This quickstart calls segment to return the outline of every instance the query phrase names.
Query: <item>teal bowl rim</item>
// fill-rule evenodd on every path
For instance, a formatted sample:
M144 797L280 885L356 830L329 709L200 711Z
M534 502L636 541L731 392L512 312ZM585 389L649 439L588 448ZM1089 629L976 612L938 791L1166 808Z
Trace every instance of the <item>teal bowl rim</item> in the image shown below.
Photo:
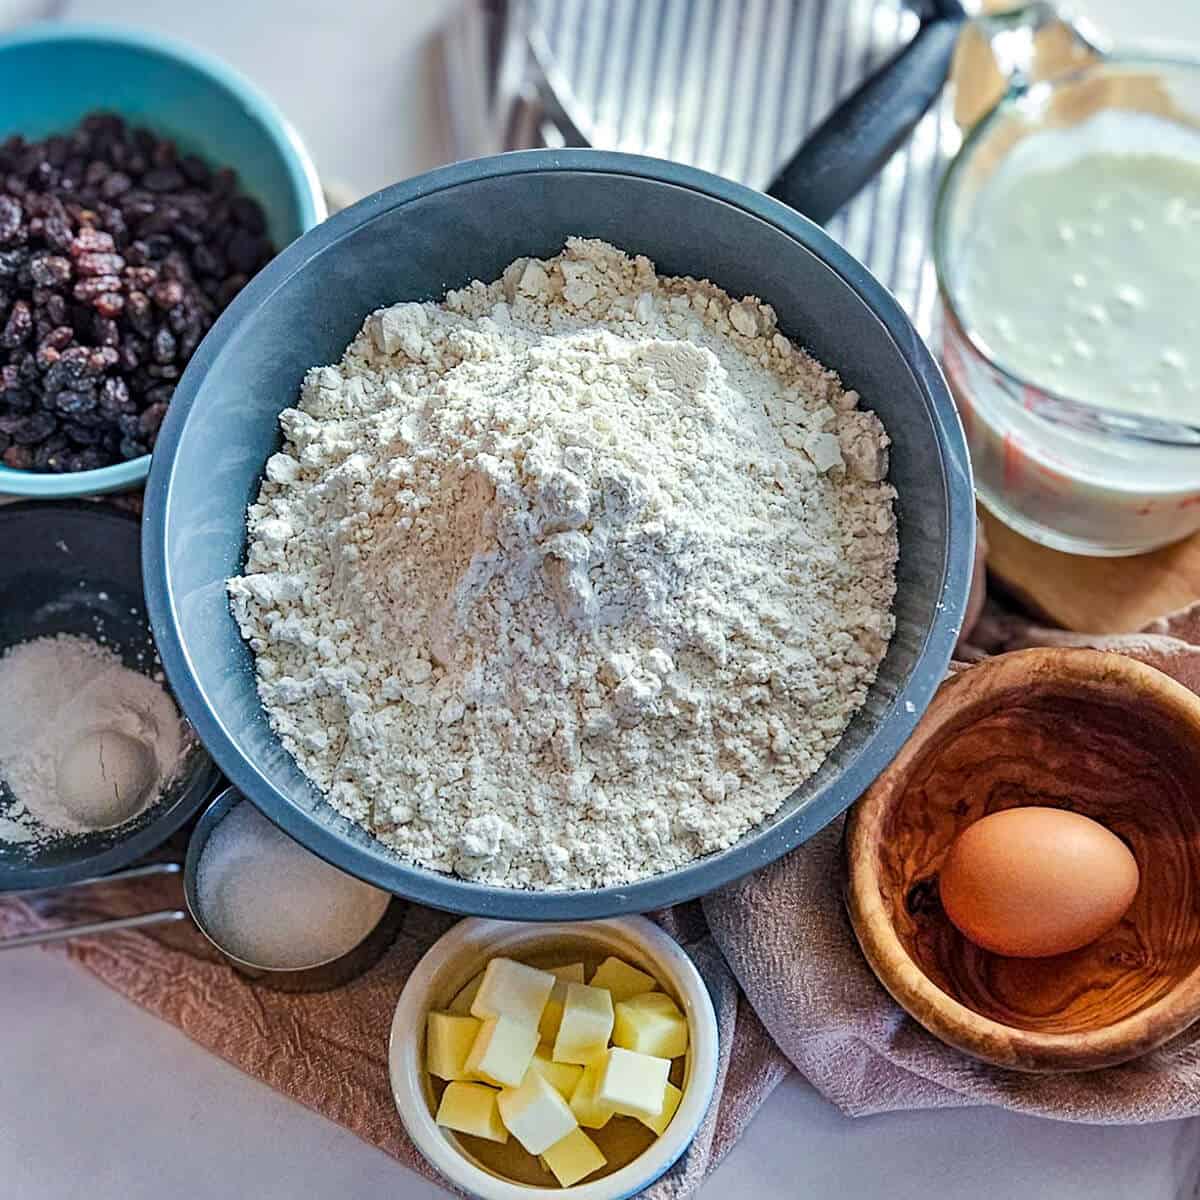
M0 52L19 46L56 42L85 41L119 44L158 54L193 67L231 95L260 126L279 152L300 210L300 236L322 222L328 215L316 168L296 129L272 100L240 72L216 56L174 38L127 27L100 23L48 22L29 26L0 37ZM61 499L129 490L144 482L149 472L150 454L129 461L92 470L61 474L46 474L0 466L0 496Z

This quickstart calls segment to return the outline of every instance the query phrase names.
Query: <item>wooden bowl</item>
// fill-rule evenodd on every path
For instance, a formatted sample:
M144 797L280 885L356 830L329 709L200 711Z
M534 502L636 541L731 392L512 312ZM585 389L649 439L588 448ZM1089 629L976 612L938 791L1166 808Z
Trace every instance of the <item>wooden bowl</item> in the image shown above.
M1076 649L1033 649L999 656L946 681L900 755L852 810L846 829L847 901L851 921L866 958L890 994L930 1032L973 1057L1009 1068L1041 1072L1095 1069L1137 1057L1184 1030L1200 1016L1200 698L1164 674L1124 656ZM1063 808L1094 818L1124 840L1137 859L1142 881L1130 911L1112 931L1078 951L1046 959L1001 958L968 942L945 917L939 901L938 872L952 840L967 826L993 811L1029 805Z

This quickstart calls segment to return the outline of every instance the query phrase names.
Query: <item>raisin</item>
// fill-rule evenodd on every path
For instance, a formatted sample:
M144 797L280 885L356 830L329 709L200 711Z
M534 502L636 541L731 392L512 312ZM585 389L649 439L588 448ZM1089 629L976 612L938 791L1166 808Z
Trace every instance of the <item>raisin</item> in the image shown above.
M35 406L35 399L33 393L26 389L14 388L5 391L0 399L1 403L14 415L21 415L32 411Z
M105 456L99 451L89 447L74 454L70 457L68 469L74 472L97 469L107 464Z
M0 279L13 279L17 277L29 258L23 250L0 250Z
M18 347L29 338L33 331L34 321L29 303L24 300L18 300L12 305L7 322L0 334L0 347L11 350Z
M93 336L98 345L118 347L120 343L120 328L115 318L124 306L124 298L118 295L101 297L94 303L98 315L93 324ZM100 306L106 301L120 301L111 318L105 315Z
M144 438L157 433L167 411L167 402L159 402L150 405L142 412L139 418L139 431Z
M164 325L157 330L154 336L152 344L152 353L156 362L160 364L173 363L177 348L176 338L168 327Z
M129 175L119 169L108 174L100 186L100 195L106 200L116 200L127 192L132 186L132 181Z
M204 161L195 155L185 155L179 159L178 166L188 182L197 187L206 188L212 180L212 171Z
M23 211L21 204L14 197L0 194L0 245L12 243L17 237L22 225Z
M105 411L115 414L127 411L132 411L132 402L126 382L122 379L110 377L104 381L98 401L101 408Z
M103 293L93 301L93 306L100 317L110 319L117 317L123 310L125 301L123 296L118 293Z
M148 171L141 180L142 186L153 193L163 193L173 191L183 187L186 181L184 176L178 169L168 166L161 166Z
M173 232L176 238L190 247L200 246L205 241L205 234L199 229L184 222L179 222L174 227Z
M118 293L121 287L120 277L107 275L99 275L82 280L75 285L72 292L73 296L78 300L90 303L105 293Z
M129 293L126 299L126 317L130 325L139 334L143 336L149 336L153 328L153 307L149 297L140 291L134 290Z
M145 256L151 260L159 260L165 258L173 249L170 237L160 233L156 233L148 236L142 240Z
M224 276L227 270L226 261L216 250L204 243L196 247L192 255L192 263L197 273L209 276Z
M178 280L168 280L157 283L149 289L149 296L160 309L169 309L180 303L184 296L184 288Z
M147 389L145 398L149 405L160 404L165 404L169 402L173 394L174 388L172 385L163 384Z
M90 252L109 253L115 250L115 244L110 234L86 225L78 231L71 244L71 254L76 257Z
M128 267L123 271L124 280L130 289L138 291L145 292L159 281L159 271L157 267L151 266Z
M231 266L237 271L248 275L256 269L262 256L260 238L242 229L237 229L229 242L226 251Z
M67 452L69 443L67 437L62 434L56 434L36 447L34 453L34 467L53 472L61 472L67 469L68 456Z
M36 412L22 419L20 424L11 431L11 435L15 443L26 445L37 443L49 436L57 427L57 422L53 416L43 412Z
M65 215L61 216L49 216L45 219L43 227L43 239L52 249L65 252L69 251L73 235Z
M90 412L97 407L97 399L94 394L82 391L64 390L55 396L55 410L65 416L71 417Z
M57 350L62 350L69 347L74 337L74 331L70 326L60 325L52 328L41 340L38 348L47 347Z
M76 269L81 276L118 276L126 264L125 259L120 255L114 252L86 252L78 256L76 263Z
M30 272L34 283L41 287L53 289L60 288L70 280L72 273L72 264L68 258L54 255L37 255L30 261Z

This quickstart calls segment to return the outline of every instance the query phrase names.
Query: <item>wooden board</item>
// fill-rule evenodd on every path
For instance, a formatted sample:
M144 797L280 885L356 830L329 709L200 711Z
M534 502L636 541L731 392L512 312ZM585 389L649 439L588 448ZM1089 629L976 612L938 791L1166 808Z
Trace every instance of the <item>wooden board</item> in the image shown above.
M1067 554L1039 545L1014 532L980 506L979 513L988 542L988 568L995 578L1031 611L1064 628L1079 632L1123 633L1138 630L1154 619L1200 601L1200 534L1148 554L1122 558L1094 558Z

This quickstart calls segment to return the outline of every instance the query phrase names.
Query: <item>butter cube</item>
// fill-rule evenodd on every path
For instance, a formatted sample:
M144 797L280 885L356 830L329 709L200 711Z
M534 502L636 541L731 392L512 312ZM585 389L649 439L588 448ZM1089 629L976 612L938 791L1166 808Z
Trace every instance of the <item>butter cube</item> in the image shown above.
M470 1075L466 1068L466 1060L480 1030L481 1022L472 1017L432 1011L427 1017L426 1044L427 1068L432 1075L448 1081L469 1079Z
M655 1118L661 1116L665 1103L666 1088L671 1064L669 1060L615 1047L609 1050L601 1065L596 1091L597 1101L617 1113L637 1117Z
M603 988L610 992L615 1003L643 993L655 990L658 985L654 978L617 958L610 956L602 962L589 982L592 987Z
M483 972L480 972L467 983L454 997L448 1007L448 1011L457 1015L470 1015L472 1004L479 990L483 977Z
M652 1056L670 1059L685 1054L688 1044L688 1025L686 1019L673 1000L662 992L650 992L616 1003L614 1014L613 1045Z
M501 1120L498 1107L498 1092L482 1084L456 1081L449 1083L443 1094L436 1117L436 1123L448 1129L502 1143L507 1143L508 1133Z
M574 1064L554 1062L549 1052L546 1048L540 1046L535 1052L530 1064L530 1069L538 1072L568 1100L572 1094L585 1068Z
M679 1106L683 1093L679 1088L668 1082L664 1099L663 1109L659 1116L654 1118L641 1117L637 1118L660 1138L665 1132Z
M471 1076L499 1086L514 1087L519 1085L524 1077L538 1043L537 1030L505 1015L483 1021L465 1062L466 1072Z
M555 1088L537 1071L529 1071L519 1088L502 1090L497 1101L502 1122L529 1154L539 1155L569 1134L577 1125L576 1119L567 1103Z
M614 1114L614 1110L602 1104L597 1100L596 1091L603 1060L598 1060L584 1068L581 1076L570 1098L570 1107L580 1125L587 1128L598 1129L603 1128Z
M502 957L490 960L470 1009L472 1015L481 1019L506 1016L537 1030L541 1016L555 982L554 975Z
M600 1149L582 1129L577 1128L547 1149L542 1156L545 1166L554 1174L561 1186L569 1187L605 1165L607 1161Z
M613 1027L614 1017L612 997L606 990L578 983L568 983L563 1014L553 1049L553 1060L558 1061L586 1065L605 1053Z
M547 969L557 979L541 1018L539 1029L541 1040L552 1045L556 1037L561 1019L565 1000L566 986L569 982L583 983L585 973L584 964L580 962Z

